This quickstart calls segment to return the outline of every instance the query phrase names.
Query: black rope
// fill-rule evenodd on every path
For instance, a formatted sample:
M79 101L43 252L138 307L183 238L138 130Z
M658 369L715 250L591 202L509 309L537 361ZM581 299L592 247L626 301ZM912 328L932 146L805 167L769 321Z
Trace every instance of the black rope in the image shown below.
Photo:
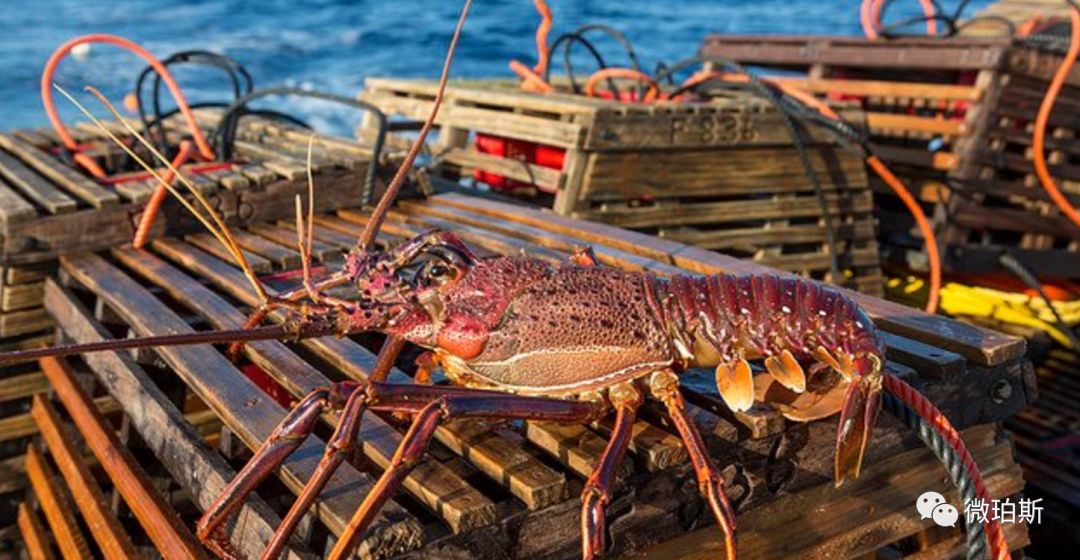
M1045 291L1042 285L1031 271L1027 268L1006 248L999 257L1000 264L1015 275L1030 288L1036 291L1055 318L1055 322L1059 329L1063 331L1075 350L1080 351L1080 341L1060 315Z
M883 392L883 407L907 426L916 431L921 441L931 450L947 471L953 484L957 489L965 507L977 498L972 477L955 451L933 427L915 411L890 392ZM989 558L985 528L983 523L967 523L966 539L968 560Z
M563 57L564 69L570 84L573 93L580 94L581 90L576 81L571 60L571 45L575 42L585 47L593 57L600 69L606 69L608 65L596 47L589 41L579 34L575 33L566 33L558 37L551 45L548 52L548 60L551 60L557 48L565 43ZM543 75L544 82L550 82L551 65L550 61ZM618 93L617 86L613 79L609 78L608 83L613 92Z
M156 144L157 148L163 153L167 153L165 138L164 117L162 113L160 96L162 81L161 75L157 73L153 66L147 66L138 76L135 87L135 96L138 113L144 129L144 135ZM239 99L243 94L248 93L253 89L253 81L247 70L238 62L224 55L202 50L191 50L174 53L161 62L166 68L175 64L190 64L204 66L220 70L228 76L232 87L234 99ZM151 92L152 107L154 119L150 119L147 115L143 101L143 86L150 74L154 75ZM158 133L156 137L152 133L152 129L156 126ZM169 115L177 113L173 110Z
M217 140L220 157L226 161L230 160L240 117L252 113L246 110L247 104L256 99L271 96L303 96L348 105L368 112L377 119L378 130L372 150L372 159L362 191L361 204L367 207L373 198L378 168L388 128L388 118L378 107L362 100L321 92L291 87L274 87L254 91L233 102L225 111L213 136Z
M835 227L821 181L810 157L806 146L805 129L794 117L793 106L785 101L787 96L764 82L742 65L723 57L699 55L675 63L661 70L654 78L657 83L688 67L704 63L720 64L747 76L749 89L773 104L777 108L783 122L790 135L795 146L802 166L815 191L825 224L825 234L829 255L830 272L834 282L841 282L843 277L839 267ZM807 113L801 113L800 118Z

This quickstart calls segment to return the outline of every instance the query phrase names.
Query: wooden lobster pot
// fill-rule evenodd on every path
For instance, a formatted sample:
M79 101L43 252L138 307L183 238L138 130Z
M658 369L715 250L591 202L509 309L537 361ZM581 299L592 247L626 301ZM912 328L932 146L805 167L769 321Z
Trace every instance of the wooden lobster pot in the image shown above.
M62 253L100 250L130 242L137 219L154 186L150 180L126 181L111 187L102 186L59 157L54 135L49 129L0 133L0 351L43 344L53 339L52 324L42 304L46 278L57 271L57 256ZM253 117L242 118L233 166L191 176L197 185L232 225L266 224L295 216L295 195L306 196L306 153L308 133ZM31 365L0 369L0 505L0 527L15 522L12 499L26 480L19 473L26 442L35 429L29 415L30 396L44 389L40 369ZM314 158L317 208L323 211L358 204L371 160L370 144L319 135L316 140ZM96 128L83 123L71 128L75 136L115 178L131 173L131 164ZM207 243L201 226L171 200L154 224L153 235L197 233L192 242ZM265 246L265 238L245 232L238 241L249 249ZM264 225L260 232L283 239L296 237L294 232ZM216 124L214 113L198 113L205 130ZM384 163L400 161L400 150L386 149ZM269 257L254 257L259 270L270 270Z
M806 73L792 82L823 97L858 100L866 112L871 142L879 155L894 169L940 224L948 267L962 272L1003 273L997 257L1006 247L1031 269L1047 276L1080 278L1080 268L1075 264L1080 248L1080 232L1055 208L1035 177L1030 148L1032 125L1051 78L1063 57L996 38L929 39L919 38L878 41L844 37L754 36L713 35L705 39L700 52L705 55L725 57L745 64ZM1058 100L1047 131L1048 158L1051 174L1074 204L1080 204L1080 153L1076 141L1078 125L1074 116L1080 104L1080 69L1074 69ZM883 208L880 223L882 236L902 244L915 223L883 183L872 180ZM950 188L945 178L959 179L960 188Z
M562 93L541 95L520 91L516 82L502 80L454 81L447 90L444 105L436 120L440 133L430 150L438 164L434 179L483 184L506 194L515 194L568 216L611 224L734 255L767 266L823 279L830 268L822 204L806 174L782 118L768 102L745 93L707 103L628 104ZM880 296L882 283L875 234L872 198L862 160L816 130L806 148L818 173L835 232L839 267L850 272L850 278L830 280ZM360 98L379 106L385 113L419 121L429 113L437 84L431 81L368 79ZM862 113L848 105L839 108L850 120L861 123Z
M915 537L930 526L919 518L912 503L927 488L941 490L955 502L944 470L907 430L883 414L870 447L863 478L837 492L831 481L835 419L794 426L763 405L734 416L721 403L707 372L690 372L685 379L693 415L729 483L727 489L739 513L743 558L862 556L880 549L939 551L955 556L963 537L954 531ZM609 423L594 426L456 421L439 428L434 447L385 509L360 547L364 558L574 558L580 554L578 518L582 483L604 447ZM335 379L365 379L374 363L374 337L324 338L289 344L273 341L249 344L244 359L235 365L210 346L87 355L71 363L74 370L92 373L98 392L111 394L121 405L124 422L171 475L170 495L189 497L188 507L202 511L298 397ZM141 335L239 326L255 300L239 269L186 240L162 237L142 253L123 246L104 253L62 256L60 280L46 280L45 303L66 340L86 342L126 333ZM994 496L1005 497L1021 492L1024 483L999 423L1025 407L1034 396L1033 376L1020 339L939 318L860 294L856 296L886 333L890 370L905 376L945 410L964 432ZM380 241L390 244L430 228L451 228L481 252L526 253L560 262L576 247L591 244L603 265L665 273L769 270L763 267L676 242L471 196L447 194L416 202L401 202L384 226ZM638 423L616 497L607 509L614 555L635 552L703 526L711 539L717 537L679 440L655 407L646 407ZM367 413L355 455L329 483L311 523L303 524L291 551L297 556L321 555L342 528L402 438L402 427L391 418ZM318 430L243 510L244 519L233 528L232 543L246 557L255 556L318 461L328 431ZM351 245L367 219L364 211L345 210L316 217L316 247L329 255ZM190 415L206 406L224 428L219 432L197 431ZM404 358L390 375L392 382L410 383L411 360ZM1026 527L1015 524L1006 532L1014 548L1026 545Z

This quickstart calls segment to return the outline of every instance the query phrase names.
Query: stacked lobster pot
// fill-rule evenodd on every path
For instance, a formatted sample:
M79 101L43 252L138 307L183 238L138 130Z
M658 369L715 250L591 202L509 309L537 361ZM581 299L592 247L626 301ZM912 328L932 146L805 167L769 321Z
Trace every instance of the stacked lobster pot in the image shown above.
M91 123L79 123L69 129L87 156L108 173L103 180L95 180L67 158L53 129L20 130L0 133L0 348L7 350L44 344L53 340L52 322L43 306L45 280L57 272L57 256L130 244L142 213L156 186L153 177L139 171L134 161ZM310 131L297 126L247 115L239 123L230 160L187 164L181 170L237 232L239 244L250 253L259 271L268 271L281 243L293 245L292 229L272 225L277 220L295 217L295 196L307 194L306 156ZM313 152L315 206L324 211L360 204L370 181L374 191L384 182L381 174L373 175L374 144L316 134ZM12 497L10 485L22 486L21 463L14 456L22 454L28 436L35 431L28 415L30 396L43 389L43 376L34 365L23 365L0 370L0 456L4 495ZM190 241L218 250L202 226L173 200L167 200L149 232L151 237L191 234ZM391 170L403 153L398 149L381 150L379 170ZM219 119L220 113L201 109L196 115L208 131ZM0 526L14 521L14 508L2 507ZM105 123L120 138L128 138L128 132L117 122ZM166 122L170 134L181 135L181 124L172 120Z
M911 430L883 411L868 445L861 476L834 489L833 454L837 438L836 416L798 423L781 416L782 404L763 394L747 411L733 412L718 393L713 371L691 370L681 376L688 419L702 433L707 452L719 465L738 521L741 558L807 557L840 558L917 553L929 557L959 556L965 548L961 526L940 529L917 512L914 499L927 490L938 491L959 509L962 503L949 485L947 473ZM129 353L92 353L44 364L64 409L78 408L65 379L73 375L92 382L85 398L114 397L135 456L166 491L187 535L243 464L306 393L341 380L366 382L373 373L381 338L365 335L251 342L235 361L213 346L161 347ZM492 422L473 418L444 422L434 429L434 441L358 541L362 558L572 558L581 556L580 495L614 428L611 417L593 424L536 421ZM188 238L166 237L153 240L143 252L124 247L60 257L62 274L45 282L45 305L66 340L87 344L122 332L142 336L237 328L260 302L238 265ZM993 498L1015 498L1025 485L1000 424L1035 398L1030 364L1022 358L1024 341L850 292L885 337L887 372L900 376L934 401L962 432ZM549 264L564 263L588 244L596 266L648 272L660 278L674 274L767 273L771 269L689 245L488 198L450 193L397 204L380 230L379 247L390 248L433 228L452 232L478 256L525 255ZM717 530L678 434L659 402L649 399L634 420L627 458L613 473L615 485L605 509L607 553L673 557L689 553L720 555ZM407 436L401 415L364 410L352 451L321 492L312 515L285 544L291 558L323 557L332 548ZM296 450L236 511L240 518L219 534L239 557L257 557L320 462L330 430L343 417L328 413ZM342 265L332 257L353 246L369 218L365 211L348 209L314 215L312 254L326 257L328 271ZM385 380L424 391L413 351L408 347ZM64 526L52 523L43 499L21 508L43 533L63 534ZM294 246L282 245L270 272L289 272L300 257ZM296 274L273 274L267 282L271 295L297 287ZM1016 551L1028 543L1025 523L1004 527L1009 546ZM132 541L160 548L160 541L133 530ZM352 283L332 293L338 297L358 297ZM554 300L559 309L586 303ZM121 494L134 512L139 498ZM81 508L72 515L90 521L93 517ZM437 370L427 382L445 382Z
M1047 278L1080 278L1080 231L1057 209L1035 175L1031 145L1035 118L1053 75L1062 62L1062 54L1002 38L911 38L881 40L835 37L713 35L705 39L700 54L773 70L785 80L823 98L856 101L864 108L873 150L900 176L936 223L947 271L984 274L1009 274L998 260L1006 250L1028 268ZM1049 171L1074 206L1080 202L1080 153L1075 149L1078 125L1074 117L1080 98L1080 75L1074 70L1058 97L1046 131ZM916 239L913 219L885 185L872 181L879 195L881 236L886 250L895 249L897 260L904 260L904 249L923 247Z
M484 191L523 199L567 216L610 224L733 255L758 263L880 295L882 287L872 199L862 158L839 145L826 131L814 130L806 141L807 155L819 179L820 190L808 176L784 117L769 101L745 92L700 102L629 103L571 93L567 85L555 79L556 92L540 94L521 91L519 82L508 80L464 80L450 83L437 121L438 139L430 144L436 186ZM422 120L431 109L436 83L420 80L368 79L360 98L407 122ZM850 122L862 123L863 113L854 105L841 103L835 106Z

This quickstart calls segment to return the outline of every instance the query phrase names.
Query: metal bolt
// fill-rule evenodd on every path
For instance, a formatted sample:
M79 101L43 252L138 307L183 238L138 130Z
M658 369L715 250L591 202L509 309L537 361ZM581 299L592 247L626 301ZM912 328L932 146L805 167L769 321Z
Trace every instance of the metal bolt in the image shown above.
M1013 391L1011 384L1006 379L998 379L992 386L990 392L991 400L996 404L1001 404L1009 400Z

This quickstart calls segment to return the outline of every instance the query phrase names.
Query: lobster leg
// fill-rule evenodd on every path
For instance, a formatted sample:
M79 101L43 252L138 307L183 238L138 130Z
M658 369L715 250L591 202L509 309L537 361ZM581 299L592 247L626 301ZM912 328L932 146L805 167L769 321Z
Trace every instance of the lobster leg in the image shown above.
M334 472L347 456L356 439L367 400L367 395L358 389L349 396L337 427L326 447L325 453L312 476L306 484L273 536L262 556L265 559L273 559L278 557L296 526L309 509Z
M704 443L698 431L686 413L684 400L680 391L677 377L672 371L658 371L649 379L649 387L652 394L664 404L683 441L696 473L701 491L723 531L726 557L730 560L736 559L735 540L735 516L723 489L723 479L716 466L708 456Z
M218 532L222 525L243 502L244 498L249 494L289 456L313 430L320 413L329 408L338 408L345 399L342 395L351 395L360 386L354 382L344 382L327 389L316 390L309 394L284 418L241 471L230 483L200 519L197 525L197 535L206 545L220 555L226 550L227 542Z
M605 409L602 403L517 396L480 390L372 383L368 392L370 407L374 410L415 412L414 420L386 469L351 519L329 556L330 560L340 560L348 557L378 512L420 460L440 422L447 419L476 417L493 418L514 418L571 423L585 423L597 419Z
M602 554L604 550L605 520L604 507L610 502L610 494L617 466L622 462L631 439L631 429L635 421L637 410L641 403L641 394L631 386L625 386L628 390L623 393L622 386L613 389L609 394L616 413L616 417L610 440L598 463L588 479L582 493L581 527L582 531L582 559L591 560Z

